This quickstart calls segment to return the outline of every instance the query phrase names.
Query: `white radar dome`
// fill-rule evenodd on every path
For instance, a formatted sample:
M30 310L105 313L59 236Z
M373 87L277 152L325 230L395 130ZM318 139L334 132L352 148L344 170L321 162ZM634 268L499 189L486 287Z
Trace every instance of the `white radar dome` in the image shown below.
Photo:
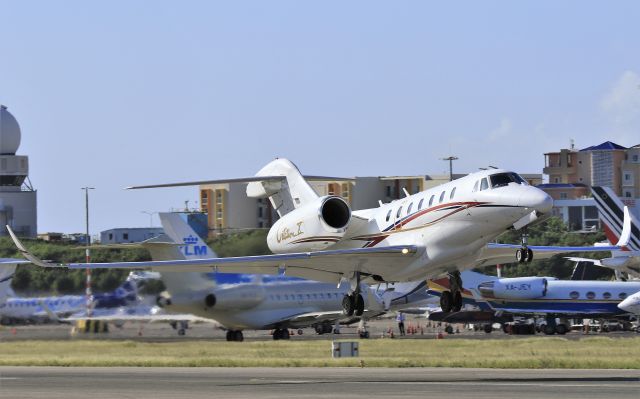
M19 147L21 139L21 133L19 125L17 121L12 114L8 112L6 107L0 104L0 155L15 155Z

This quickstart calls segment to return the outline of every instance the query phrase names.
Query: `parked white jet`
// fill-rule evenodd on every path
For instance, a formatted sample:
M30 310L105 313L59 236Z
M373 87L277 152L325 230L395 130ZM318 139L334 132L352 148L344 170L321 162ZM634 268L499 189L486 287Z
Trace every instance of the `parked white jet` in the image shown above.
M513 261L514 257L521 262L531 261L536 250L538 259L565 252L604 250L616 250L627 244L622 237L619 245L606 248L568 247L529 247L524 233L521 245L488 244L509 228L521 229L552 209L553 201L546 193L529 185L516 173L498 169L485 170L372 209L352 211L347 203L338 196L318 196L293 163L285 159L276 159L265 166L252 178L210 181L205 183L248 182L247 195L253 198L269 198L280 217L268 233L268 244L274 255L168 261L79 264L69 264L70 268L107 268L150 269L160 271L215 271L276 274L284 272L290 275L338 284L346 279L350 284L350 291L342 300L345 315L361 315L365 307L360 283L419 281L444 273L449 273L451 291L442 294L441 305L444 311L460 309L462 303L460 270ZM15 242L26 258L39 265L49 267L55 265L41 261L30 254L12 233ZM205 181L177 184L134 187L141 188L201 184Z

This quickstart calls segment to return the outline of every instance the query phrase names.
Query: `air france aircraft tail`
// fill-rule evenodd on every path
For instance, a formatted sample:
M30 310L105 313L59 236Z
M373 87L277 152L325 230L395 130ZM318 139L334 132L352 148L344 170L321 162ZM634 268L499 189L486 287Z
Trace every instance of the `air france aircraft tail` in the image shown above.
M624 209L624 204L611 188L594 186L591 190L596 203L600 218L604 225L604 230L608 240L612 243L617 242L623 231ZM631 223L631 235L627 247L634 251L640 251L640 224L634 215L630 213Z

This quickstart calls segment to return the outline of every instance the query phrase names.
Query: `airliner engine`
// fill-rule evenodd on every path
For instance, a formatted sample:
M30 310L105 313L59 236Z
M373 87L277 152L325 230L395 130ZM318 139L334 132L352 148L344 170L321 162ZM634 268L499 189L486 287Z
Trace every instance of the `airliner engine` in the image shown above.
M264 288L254 284L247 284L243 286L236 286L225 288L217 289L213 292L205 296L204 301L205 306L209 309L218 310L232 310L249 309L254 307L261 303L264 299Z
M547 292L547 279L539 277L524 277L520 278L505 278L497 280L485 282L478 285L478 289L481 295L486 298L505 299L532 299L544 297Z
M267 239L269 247L273 253L282 253L299 252L323 250L335 244L344 236L351 218L351 211L348 205L342 198L334 196L325 196L296 209L279 219L270 230Z

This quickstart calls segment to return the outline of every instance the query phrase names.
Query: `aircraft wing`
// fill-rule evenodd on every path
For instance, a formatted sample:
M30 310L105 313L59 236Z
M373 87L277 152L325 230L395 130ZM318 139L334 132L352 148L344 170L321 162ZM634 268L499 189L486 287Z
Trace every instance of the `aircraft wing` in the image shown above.
M518 244L507 244L489 243L482 251L476 267L507 263L512 263L516 262L516 251L523 247ZM599 252L615 250L621 250L622 246L599 246L595 247L579 246L542 246L530 245L527 247L533 251L533 260L537 260L548 259L556 255L579 252Z
M89 316L85 314L83 315L73 315L69 317L57 319L62 322L69 322L85 320L100 321L123 321L156 322L186 321L193 322L201 322L219 324L214 320L195 316L188 314L148 314L150 315L134 314L130 315L126 314L116 314L93 316Z
M7 226L12 239L24 257L36 265L43 267L64 267L72 269L111 269L149 270L161 272L220 272L262 274L283 274L321 281L338 282L343 277L349 277L355 271L361 271L363 279L370 277L376 278L414 262L422 254L423 249L414 245L406 245L335 250L282 254L219 258L179 260L135 262L56 264L41 260L27 250L10 228Z
M623 211L624 215L623 229L617 244L610 246L593 246L589 247L581 246L541 246L529 245L528 248L533 250L533 260L547 259L555 255L578 252L624 251L629 242L632 228L631 219L628 208L625 206ZM481 252L476 267L484 266L503 263L513 263L515 260L515 254L518 249L522 248L522 244L507 244L489 243Z

